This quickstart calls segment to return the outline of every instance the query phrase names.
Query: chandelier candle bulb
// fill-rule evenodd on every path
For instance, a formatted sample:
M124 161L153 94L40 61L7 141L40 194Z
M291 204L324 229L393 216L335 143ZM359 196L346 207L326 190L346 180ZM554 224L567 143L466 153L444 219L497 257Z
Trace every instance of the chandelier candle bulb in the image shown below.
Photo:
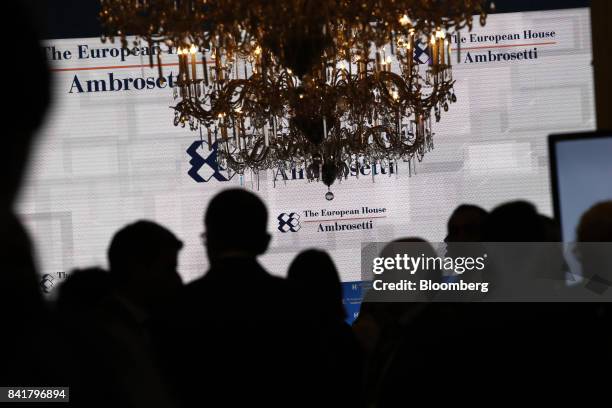
M323 134L324 140L327 136L327 128L326 119L324 115L323 118Z
M406 55L408 70L408 77L410 78L412 73L412 69L414 56L413 45L413 37L414 36L410 35L410 38L407 44L407 48Z
M188 51L189 50L185 49L183 51L183 65L185 77L185 79L188 83L190 80L189 64L188 59Z
M460 64L461 62L461 46L462 42L461 33L460 31L457 31L457 38L456 42L457 46L456 45L457 55L457 64Z
M221 66L221 54L218 49L215 52L214 56L215 66L215 76L218 84L219 83L223 81L223 74Z
M187 81L188 80L187 76L186 59L186 53L187 52L180 48L179 47L179 51L177 53L179 56L179 73L183 81Z
M417 117L417 123L416 121L417 128L417 132L421 132L422 126L422 118L420 114L418 114Z
M191 59L191 61L192 77L194 81L197 80L196 63L196 58L197 48L193 44L190 49Z
M367 65L365 61L359 60L358 63L358 78L361 79L365 79L367 75Z
M203 71L204 83L207 87L209 85L208 74L207 60L206 57L205 52L202 52L202 61Z
M179 66L179 73L178 75L179 79L182 79L182 70L183 72L182 65L182 50L179 46L179 48L177 48L177 54Z
M430 43L431 55L430 57L432 62L432 66L436 66L437 65L438 57L436 43L436 39L434 35L432 34Z
M226 127L223 119L220 119L220 126L221 130L222 140L226 142L228 141L228 138L227 127Z
M261 56L260 59L260 65L259 70L261 73L262 79L264 83L266 83L267 73L267 62L264 56Z

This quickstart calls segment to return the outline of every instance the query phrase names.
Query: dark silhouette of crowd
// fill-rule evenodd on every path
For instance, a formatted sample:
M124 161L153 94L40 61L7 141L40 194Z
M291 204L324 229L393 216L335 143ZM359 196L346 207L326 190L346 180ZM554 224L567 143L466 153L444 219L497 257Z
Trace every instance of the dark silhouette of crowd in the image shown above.
M606 379L611 349L609 307L599 303L429 303L387 303L365 302L354 325L347 325L340 278L334 262L325 251L312 249L297 254L284 278L273 276L256 260L270 245L267 208L257 196L243 189L227 189L207 203L202 236L211 268L200 278L184 286L177 272L177 258L183 244L171 231L151 221L139 220L118 230L108 248L109 270L90 268L73 271L62 285L54 304L44 300L40 292L31 239L12 210L34 136L43 119L49 100L49 74L33 28L22 27L22 45L31 59L24 67L28 81L9 81L10 94L20 102L8 113L14 134L3 138L0 238L2 274L3 357L0 363L0 386L70 386L70 404L87 407L313 407L341 406L362 407L405 407L424 401L429 405L445 402L500 403L518 400L551 401L575 391L586 399L605 391L596 384ZM500 205L490 212L473 205L460 205L448 220L447 244L466 242L557 242L561 236L555 221L538 213L532 203L517 201ZM595 205L582 218L577 234L581 242L612 242L612 202ZM432 246L420 238L402 238L395 242L420 244L419 252L434 254ZM598 275L585 260L586 278ZM443 281L440 273L431 279Z

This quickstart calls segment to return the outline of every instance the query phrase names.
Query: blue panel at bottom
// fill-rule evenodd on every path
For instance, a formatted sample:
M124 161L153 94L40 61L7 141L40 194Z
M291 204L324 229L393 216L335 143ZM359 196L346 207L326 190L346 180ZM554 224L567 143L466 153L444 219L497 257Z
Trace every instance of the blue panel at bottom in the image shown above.
M352 324L358 315L365 290L369 283L365 281L354 281L352 282L342 282L343 302L347 315L346 323Z

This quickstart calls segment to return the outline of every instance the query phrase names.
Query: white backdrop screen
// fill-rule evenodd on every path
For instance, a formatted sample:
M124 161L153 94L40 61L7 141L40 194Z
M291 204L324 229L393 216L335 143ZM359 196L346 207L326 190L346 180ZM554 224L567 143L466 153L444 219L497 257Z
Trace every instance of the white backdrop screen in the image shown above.
M186 281L202 275L208 266L200 240L204 210L211 197L225 188L242 184L260 196L269 207L269 229L273 236L270 250L261 260L272 273L283 275L290 261L300 249L315 247L330 251L345 282L360 279L360 242L391 240L398 237L419 236L431 241L444 240L447 217L461 203L475 203L488 209L509 199L525 199L534 202L542 213L552 214L546 139L548 134L593 129L595 125L589 9L490 15L486 27L476 27L472 33L463 33L461 63L454 62L455 89L458 100L435 127L435 149L416 165L416 175L409 176L407 163L400 163L392 175L388 169L362 169L363 173L332 186L336 199L325 201L326 186L270 171L260 175L258 186L248 174L221 181L207 164L195 170L187 150L206 159L210 153L196 144L200 135L173 125L172 90L158 87L157 70L148 68L148 57L134 54L123 58L117 44L102 44L98 38L48 41L45 45L54 73L54 103L33 154L18 210L35 240L41 273L56 273L80 267L106 264L106 250L113 233L128 222L148 218L169 227L186 243L180 258L180 272ZM279 216L292 214L293 229L279 230ZM164 76L176 75L176 60L165 57ZM361 225L343 231L342 225Z

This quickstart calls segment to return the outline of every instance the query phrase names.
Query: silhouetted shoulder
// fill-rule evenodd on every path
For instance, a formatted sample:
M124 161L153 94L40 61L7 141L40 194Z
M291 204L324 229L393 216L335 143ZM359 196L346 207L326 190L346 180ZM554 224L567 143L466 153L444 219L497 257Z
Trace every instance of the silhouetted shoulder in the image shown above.
M267 313L258 317L266 319L285 316L298 306L299 295L294 286L284 279L271 275L255 262L229 262L218 267L212 269L204 276L192 282L185 287L181 301L182 306L191 310L201 316L231 318L237 317L234 313L238 313L241 318L253 318L252 312L259 310Z

